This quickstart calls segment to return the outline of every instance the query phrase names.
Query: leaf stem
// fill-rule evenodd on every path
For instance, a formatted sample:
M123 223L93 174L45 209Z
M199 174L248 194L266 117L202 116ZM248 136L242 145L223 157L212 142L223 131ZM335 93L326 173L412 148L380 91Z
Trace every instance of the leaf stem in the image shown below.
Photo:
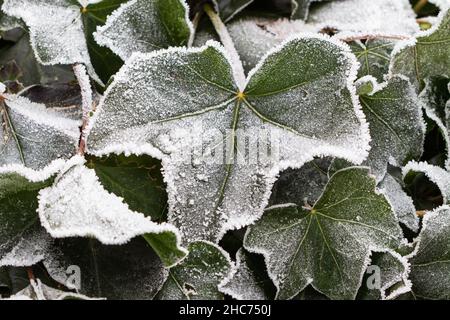
M93 95L92 88L90 84L90 80L86 70L85 66L81 64L75 64L73 67L74 73L80 87L82 99L82 119L81 134L79 144L78 152L80 155L84 155L86 150L86 129L89 123L90 114L93 110Z
M414 11L417 15L423 7L427 4L428 0L419 0L413 8Z
M229 54L232 61L232 65L237 83L240 90L243 91L245 84L245 80L246 78L242 63L234 45L233 41L225 25L219 16L214 10L210 4L205 4L204 9L209 18L213 25L223 45Z

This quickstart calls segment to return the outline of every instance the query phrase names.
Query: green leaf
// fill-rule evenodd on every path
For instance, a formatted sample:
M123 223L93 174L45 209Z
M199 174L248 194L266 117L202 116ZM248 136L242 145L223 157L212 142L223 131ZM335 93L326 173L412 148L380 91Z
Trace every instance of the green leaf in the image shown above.
M423 151L423 146L425 135L425 127L422 116L421 104L413 88L407 80L397 76L390 79L385 83L379 86L375 83L373 92L359 97L364 113L369 124L369 128L372 140L370 143L371 147L368 159L363 163L371 167L372 171L377 177L378 182L385 176L388 162L393 165L400 166L405 165L407 161L419 158ZM370 80L372 78L365 78L360 81Z
M436 185L439 189L441 193L443 200L443 204L449 203L450 199L450 172L447 171L437 166L432 165L425 162L410 161L402 168L402 172L404 181L408 182L413 178L416 173L422 173L426 175L428 179Z
M350 47L360 63L361 66L358 72L358 77L362 77L366 75L371 75L376 78L379 83L384 82L384 75L388 73L391 52L395 44L396 43L391 40L376 39L372 40L369 39L364 43L358 40L350 43Z
M272 205L288 203L293 203L299 206L303 206L308 204L313 205L321 195L329 179L327 173L331 162L331 158L318 158L307 163L297 170L289 169L281 173L277 181L274 185L269 203L269 205Z
M220 16L225 23L229 22L233 17L239 13L254 1L255 0L213 0L218 8Z
M23 20L30 30L31 45L38 61L44 65L85 63L91 77L101 84L107 81L111 75L117 71L121 64L121 60L105 48L100 48L94 40L92 34L98 25L103 24L110 13L127 0L104 0L100 2L88 4L86 8L82 7L78 0L27 0L18 2L14 0L4 0L2 10L9 15Z
M446 123L450 123L446 121L446 112L446 105L450 99L450 90L448 89L449 79L441 78L436 78L432 79L425 79L425 87L422 91L419 96L423 103L423 107L427 116L437 127L443 138L446 147L445 164L446 169L450 171L450 137L449 132L450 126L446 125Z
M165 264L169 266L175 264L186 256L186 251L179 246L180 237L176 228L166 223L158 224L152 221L141 213L130 210L127 204L120 198L104 189L94 171L84 166L84 159L76 156L73 160L74 165L61 174L53 185L39 192L39 206L38 211L42 224L54 238L77 237L94 237L104 244L111 245L124 244L136 236L150 234L146 237L151 245L155 245L155 251L160 254ZM69 195L66 191L71 190Z
M133 299L137 300L152 299L160 289L167 277L167 272L157 255L142 238L136 238L123 245L104 245L94 239L80 238L67 238L56 241L54 246L43 263L52 278L62 284L72 288L77 286L67 276L71 274L77 276L69 266L79 266L81 280L80 287L77 288L80 293L92 297L102 297L110 299Z
M128 59L133 52L149 52L172 46L186 46L194 32L192 24L189 19L189 11L187 5L184 0L133 0L128 2L117 10L106 20L106 24L98 29L94 36L98 44L109 48L124 60Z
M251 254L242 248L237 252L236 261L236 269L233 275L221 283L219 288L221 292L225 293L238 300L269 300L274 298L276 289L274 286L265 269L264 262L262 256Z
M399 221L411 230L415 232L419 231L419 219L416 213L416 209L414 205L413 201L403 189L402 181L397 181L390 173L386 173L385 177L380 183L378 187L383 193L387 199L390 203Z
M89 4L86 9L81 11L81 20L82 20L84 36L87 43L87 47L90 59L95 71L101 79L103 83L107 83L111 76L115 74L122 65L122 61L117 55L107 48L99 45L94 38L94 33L97 29L97 27L105 24L108 16L122 4L127 2L127 0L102 0L101 2Z
M88 159L87 166L94 170L102 186L108 191L124 199L131 210L143 213L146 216L151 217L153 221L157 221L161 222L166 220L167 212L167 195L161 171L161 163L160 161L145 155L137 156L132 155L128 157L122 154L120 155L111 155L107 157L100 158L92 157Z
M340 156L359 163L365 158L369 138L361 112L355 104L353 81L356 72L354 59L347 48L322 36L294 38L273 52L251 73L246 88L239 89L234 80L232 67L222 47L212 41L202 48L186 49L174 48L156 53L134 55L114 78L93 118L88 139L88 152L96 156L113 153L146 154L162 160L169 201L169 221L181 230L185 242L201 239L217 242L227 230L240 228L251 223L260 217L268 200L273 183L279 171L289 167L298 168L318 155ZM248 137L259 140L259 151L247 153L245 141ZM269 154L264 153L271 146L273 151ZM317 119L321 119L321 125L317 127Z
M400 243L402 232L389 204L384 196L375 191L375 179L368 175L368 168L352 167L337 172L332 176L323 194L310 211L303 210L293 205L282 205L268 208L262 219L248 229L244 243L245 249L264 255L269 274L278 290L277 299L286 299L293 298L310 283L316 289L333 299L355 299L371 250L385 250L389 248L395 249Z
M69 82L74 80L73 72L70 67L58 65L52 66L44 66L38 62L31 47L29 34L25 30L19 29L14 29L7 33L14 36L1 39L0 56L0 65L6 65L9 63L16 63L20 69L22 74L20 78L20 82L27 86L35 84L46 84L52 82Z
M191 243L188 248L189 254L184 261L169 270L169 275L164 285L156 298L162 300L214 300L223 299L223 295L218 290L219 283L225 279L231 271L232 265L228 254L219 247L211 243L201 241Z
M393 56L390 68L390 74L402 74L408 77L418 90L423 88L425 79L431 77L443 77L450 78L450 48L449 44L450 40L450 10L442 10L439 16L438 21L431 29L418 33L414 40L406 40L397 44L392 54Z
M408 278L410 270L409 269L409 264L406 258L394 251L387 251L385 252L373 252L371 259L371 263L364 276L361 287L358 293L357 299L368 300L389 300L397 298L400 295L409 292L411 288L411 283Z
M80 134L79 129L80 122L69 119L55 111L47 108L42 104L34 103L27 99L17 95L4 95L0 102L0 152L1 156L0 161L0 165L17 164L22 164L29 168L40 169L50 164L53 160L61 158L68 159L75 154L78 144Z
M56 174L63 165L64 161L56 161L51 165L40 171L31 170L19 165L0 167L0 260L15 246L19 243L28 232L33 230L39 223L36 211L38 207L38 194L41 189L51 185Z
M417 247L410 260L411 266L411 270L410 277L413 284L413 292L416 297L430 299L450 299L450 208L447 206L442 206L431 212L427 212L424 217L422 230L417 241Z

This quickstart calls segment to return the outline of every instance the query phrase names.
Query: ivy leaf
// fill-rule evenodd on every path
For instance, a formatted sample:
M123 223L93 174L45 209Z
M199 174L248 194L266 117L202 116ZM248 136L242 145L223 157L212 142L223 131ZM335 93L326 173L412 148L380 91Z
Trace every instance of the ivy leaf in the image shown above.
M29 34L25 30L19 29L14 29L7 33L15 36L1 39L0 60L0 64L3 65L14 62L18 65L22 73L20 80L23 85L28 86L39 83L46 84L52 82L68 82L74 79L72 70L66 66L56 65L58 66L45 66L40 64L37 60L31 47Z
M307 204L314 204L321 195L328 181L328 169L331 163L331 159L328 158L320 159L315 159L307 163L300 168L295 170L289 169L281 173L277 181L274 185L269 203L271 205L287 203L294 203L300 206Z
M450 92L448 89L449 80L444 78L436 78L434 79L425 79L425 87L422 91L419 96L423 103L423 107L428 118L434 122L438 128L446 145L446 155L445 166L447 170L450 170L450 137L449 132L450 126L446 126L446 104L450 97Z
M410 277L413 284L413 292L416 297L431 299L450 299L450 224L450 208L446 205L438 208L431 212L427 212L424 217L422 230L418 238L416 249L410 260L411 266L411 270Z
M442 11L441 12L435 25L428 30L419 32L413 39L400 42L397 44L392 53L392 59L390 69L390 74L402 74L408 77L418 90L422 88L424 79L431 77L443 77L450 78L450 51L449 46L450 10Z
M355 77L355 61L348 48L321 36L292 39L268 55L251 74L245 89L239 89L233 78L232 67L222 47L212 41L202 48L188 49L171 49L151 54L135 54L114 78L94 116L88 140L88 152L100 156L111 153L147 154L162 160L169 201L169 220L180 229L186 242L201 239L217 242L226 231L247 225L259 218L268 200L273 183L279 171L289 167L298 168L318 154L340 156L359 163L365 158L369 138L366 125L353 95L354 89L351 83ZM259 139L261 153L271 145L274 150L271 154L258 159L245 155L246 144L242 142L255 127L258 131L249 135ZM323 119L320 128L315 125L315 119Z
M14 245L11 249L6 251L4 255L0 254L0 267L4 266L21 267L33 266L45 259L47 253L53 242L51 237L40 224L36 217L35 211L33 216L30 215L30 219L26 222L30 223L19 235L14 241Z
M258 17L242 17L227 24L227 28L241 59L244 69L247 73L254 68L265 54L291 36L297 33L306 32L316 33L321 29L310 25L306 25L302 20L275 19L266 19ZM196 36L196 42L199 36L202 36L201 29Z
M388 74L390 60L390 56L395 44L395 42L391 40L377 39L369 39L364 43L358 40L350 43L350 47L360 63L361 66L358 72L358 78L368 75L374 76L379 83L384 82L384 75Z
M415 232L419 231L419 219L416 213L416 209L412 200L403 189L402 186L391 174L387 173L384 178L380 183L378 187L385 196L390 203L394 212L401 223L402 223L411 230Z
M244 9L254 1L255 0L213 0L214 4L215 2L215 7L218 8L218 9L220 16L224 22L225 23L229 22L232 18Z
M237 259L236 268L232 276L227 278L220 284L219 289L222 292L229 295L235 299L240 300L272 300L275 294L275 289L270 278L268 276L264 266L264 262L262 257L248 252L242 248L237 252L236 259Z
M79 293L92 297L104 297L110 299L152 299L160 289L167 277L167 272L157 255L142 238L136 238L123 245L104 245L94 239L80 238L66 238L57 240L43 263L52 278L60 283L69 287L74 287L73 283L69 281L67 272L70 266L78 266L81 278Z
M111 245L124 244L136 236L148 234L146 238L163 260L165 264L169 266L175 264L186 256L185 249L179 247L180 238L176 229L172 225L155 223L140 213L131 211L122 199L106 191L99 182L94 170L88 168L83 165L84 159L74 160L75 165L69 168L59 176L53 186L40 190L39 195L39 206L38 211L42 225L54 238L77 237L94 237L104 244ZM71 190L69 195L66 191Z
M358 293L357 299L370 300L391 300L396 298L400 295L410 292L411 286L410 280L408 279L410 271L410 266L406 258L394 251L388 251L384 252L373 252L371 259L371 264L372 268L367 271L363 280L362 285ZM370 278L372 276L377 277L374 273L379 271L379 283L376 283L376 280L372 282ZM369 288L369 285L375 285L373 284L381 286L378 288Z
M277 299L291 299L309 284L332 299L352 299L356 297L371 250L384 250L397 247L402 237L402 232L388 202L384 196L375 192L375 179L368 175L369 168L359 167L351 167L337 172L331 177L323 194L310 211L303 210L294 205L275 206L268 209L262 219L248 229L244 242L244 247L251 252L264 254L269 274L278 290Z
M94 33L94 37L98 44L105 46L109 48L124 60L128 59L133 52L149 52L172 46L183 46L187 45L194 32L192 24L189 19L189 10L187 5L184 0L132 0L123 5L109 16L104 26L98 28L96 33Z
M356 34L374 35L379 34L394 36L409 36L419 31L419 28L416 22L416 16L408 0L398 0L394 1L388 0L369 1L359 0L346 0L344 1L325 1L312 7L309 13L307 22L310 24L320 25L323 29L336 30L343 35Z
M94 169L99 181L106 190L122 198L132 211L140 212L146 216L151 217L153 221L165 221L167 213L167 194L165 190L165 184L161 172L161 162L148 156L131 156L127 157L123 155L113 155L103 158L97 158L93 157L89 158L87 165L89 168Z
M30 280L30 285L9 298L9 300L96 300L83 295L71 292L66 292L58 289L52 288L42 283L39 278L35 280Z
M190 243L188 248L189 254L184 261L169 270L169 276L156 298L160 300L216 300L223 299L223 295L219 292L218 287L221 282L228 276L231 271L232 265L228 254L219 247L211 243L201 241Z
M66 163L62 160L56 160L49 166L39 171L26 168L21 165L12 165L0 167L0 260L15 246L22 240L24 236L38 224L38 216L36 212L38 205L38 201L37 197L39 190L48 186L52 183L56 174Z
M403 179L406 181L410 181L412 176L416 173L422 173L426 175L430 181L434 183L439 189L442 195L444 204L449 203L450 199L450 173L442 168L423 162L409 161L402 169Z
M37 169L41 169L52 162L54 160L59 158L68 159L74 154L78 145L80 121L71 120L52 110L47 109L45 105L34 103L27 99L20 96L5 94L1 99L0 106L1 116L0 120L2 125L0 129L0 165L13 164L22 164L30 168Z
M377 176L379 182L385 175L387 168L387 163L397 166L402 166L409 160L419 158L423 152L423 148L425 132L425 127L422 116L422 111L420 101L411 84L405 79L397 76L392 78L380 86L375 83L373 85L373 91L367 94L362 94L359 98L368 122L372 140L370 144L371 148L368 159L364 163L371 167L373 173ZM362 78L359 82L374 81L374 78Z
M100 46L94 38L94 32L96 31L97 27L103 25L106 21L109 15L122 4L128 0L103 0L101 1L92 1L86 6L81 8L81 20L82 20L84 36L87 42L87 45L89 56L96 72L104 83L107 83L111 76L113 76L119 69L122 65L122 61L117 55L107 48Z
M101 84L109 78L113 66L117 66L113 55L103 51L97 54L98 45L93 40L92 33L99 23L103 23L106 16L126 0L105 0L98 3L90 3L85 7L81 5L79 1L71 0L5 0L2 9L6 14L23 20L30 30L31 45L39 62L45 65L64 64L73 64L80 63L85 64L91 77ZM93 62L99 71L99 76L94 69ZM109 72L104 69L109 68Z

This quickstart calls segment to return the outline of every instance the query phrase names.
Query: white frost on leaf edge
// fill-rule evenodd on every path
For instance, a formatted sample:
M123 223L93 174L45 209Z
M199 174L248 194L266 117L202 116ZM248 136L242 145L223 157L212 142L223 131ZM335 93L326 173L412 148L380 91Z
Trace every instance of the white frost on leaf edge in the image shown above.
M439 29L443 20L449 9L445 10L442 10L437 17L432 27L426 30L421 30L408 39L402 40L396 43L391 53L391 61L389 67L388 76L390 79L394 74L393 70L394 64L394 57L398 54L403 50L409 47L415 46L417 42L417 38L422 37L430 36Z
M381 298L383 300L392 300L396 298L401 295L411 291L412 285L411 281L409 280L409 276L411 269L410 263L406 257L401 255L393 250L388 249L384 250L373 251L380 253L390 254L398 260L402 265L405 271L401 275L401 281L403 282L403 286L399 287L394 290L388 295L385 294L387 290L394 285L399 283L399 281L395 281L388 282L382 286L379 290L380 290Z
M109 245L118 245L126 243L134 237L148 233L157 234L168 232L175 234L178 247L182 250L181 245L181 237L177 228L170 224L164 223L158 224L152 221L141 213L131 211L121 198L104 189L94 171L84 166L85 160L82 156L76 156L71 159L71 166L67 165L57 177L53 186L40 190L38 212L42 225L53 238L79 237L94 237L104 244Z
M122 50L114 45L114 41L110 41L108 37L103 36L103 32L109 28L110 28L123 13L127 9L135 4L139 0L130 0L132 1L125 2L120 5L120 7L115 10L108 16L106 21L104 25L99 25L96 30L93 34L93 36L98 45L106 47L110 49L115 53L120 56L121 59L125 61L128 60L122 52ZM191 44L194 40L195 34L195 30L194 26L189 17L190 8L185 0L179 0L180 4L184 7L185 11L185 21L190 31L190 36L188 40L188 44Z
M431 182L437 185L442 195L444 204L448 203L450 199L450 173L444 169L440 168L440 167L423 162L410 161L402 168L402 172L403 178L411 171L416 172L421 172L425 174Z
M25 166L21 164L15 164L5 165L0 167L0 175L5 174L17 174L25 178L31 182L42 182L48 179L59 172L64 170L66 167L71 166L79 162L78 156L76 156L69 160L58 159L54 160L47 166L40 170L34 170Z
M44 104L32 102L27 98L12 94L4 94L5 101L6 105L23 116L39 124L42 124L55 129L76 140L78 140L79 136L78 128L80 124L79 121L62 117L61 114L46 107Z

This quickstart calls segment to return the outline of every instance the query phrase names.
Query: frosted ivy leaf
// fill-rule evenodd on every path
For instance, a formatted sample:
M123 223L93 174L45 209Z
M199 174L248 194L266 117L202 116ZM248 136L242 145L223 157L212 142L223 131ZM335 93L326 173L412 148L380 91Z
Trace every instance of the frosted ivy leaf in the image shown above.
M287 203L294 203L299 206L303 206L309 204L314 204L321 195L325 186L329 180L327 175L331 160L330 158L319 159L319 158L307 163L300 168L295 170L289 169L281 173L277 181L274 185L269 203L271 205Z
M66 292L58 289L52 288L42 283L40 279L30 280L30 285L9 298L9 300L98 300L79 294L71 292Z
M378 187L385 196L390 203L399 221L409 228L411 230L415 232L419 231L419 219L416 214L416 210L412 199L407 194L403 189L401 184L391 175L388 172L380 183Z
M397 44L392 53L392 59L390 69L390 74L402 74L408 77L417 88L421 88L423 80L430 77L443 77L450 78L450 47L449 43L450 27L450 10L441 11L438 18L440 20L428 30L417 33L415 37L409 40L402 41Z
M442 195L444 204L449 203L450 199L450 173L442 168L423 162L410 161L402 168L403 178L406 179L409 174L418 173L422 173L426 175L429 180L435 184L439 189Z
M420 30L416 21L416 16L408 0L379 0L375 1L357 0L347 0L345 1L333 1L321 3L311 8L307 22L311 24L317 25L323 28L334 29L340 32L366 34L370 35L377 34L385 34L396 36L409 36Z
M220 291L238 300L268 300L273 299L273 293L274 289L271 280L268 276L262 258L255 260L255 256L259 258L259 256L253 255L241 248L237 253L236 258L236 267L233 274L222 282L219 287Z
M53 238L78 237L92 237L107 245L120 245L139 235L143 235L158 253L165 264L169 266L174 264L186 256L185 249L179 247L180 237L176 228L169 224L164 223L160 224L153 222L142 214L137 212L131 211L122 199L104 189L94 171L84 166L82 157L77 163L59 176L53 185L39 192L39 206L38 211L41 223Z
M168 278L158 294L156 298L159 300L219 300L223 299L223 295L218 289L219 284L231 273L232 263L227 253L219 247L211 243L200 241L190 243L188 248L189 254L180 264L170 269Z
M109 47L115 53L124 60L130 57L133 52L149 52L172 46L182 46L187 45L194 32L192 24L189 19L189 10L184 0L133 0L127 2L109 16L104 26L99 27L94 35L95 40L101 45Z
M307 25L302 20L276 19L272 19L256 17L244 17L231 22L227 26L228 30L241 59L245 71L248 72L257 65L260 60L269 50L283 42L287 38L297 33L304 32L310 32L314 33L319 31L319 28Z
M161 288L168 275L167 270L157 255L142 238L135 238L123 245L104 245L94 239L82 238L67 238L56 240L54 244L43 263L50 276L58 282L83 294L93 297L104 297L110 299L152 299ZM68 278L68 274L74 274L73 266L78 266L81 278L81 283L73 282Z
M90 74L95 80L101 83L101 81L95 72L90 60L81 17L81 6L75 4L68 0L4 0L2 10L9 15L23 20L30 30L31 43L36 56L39 62L45 65L82 63L87 66Z
M288 299L295 296L309 284L332 299L354 299L360 286L364 271L368 263L371 250L385 250L389 248L395 249L400 243L402 232L387 200L375 191L375 179L368 174L369 169L362 167L352 167L336 172L331 178L321 197L311 210L307 211L294 205L285 205L275 206L267 209L264 216L254 225L248 229L244 242L244 247L251 252L259 253L264 255L269 274L277 288L277 299Z
M56 159L60 158L67 159L74 155L78 144L80 122L65 118L53 110L47 109L45 105L34 103L27 99L19 96L6 94L1 98L0 107L0 120L1 124L0 131L0 165L17 164L22 164L30 168L37 169L41 169Z
M388 73L391 52L395 44L395 42L391 40L378 39L370 40L370 39L363 43L357 40L349 44L351 48L361 65L361 66L358 72L358 77L362 77L368 75L375 77L379 83L384 82L384 75Z
M425 127L422 115L421 103L411 84L405 79L396 75L390 79L385 83L381 85L374 83L372 92L360 95L359 98L368 123L372 140L370 144L371 148L368 159L364 163L371 167L372 171L376 176L378 182L382 179L386 173L388 161L393 165L400 166L404 165L409 160L419 158L423 152L423 148L425 132ZM367 81L371 82L373 79L367 77L358 81L363 82Z
M15 242L16 242L15 246L0 258L0 267L7 266L21 267L34 265L45 259L47 251L48 251L52 243L52 239L48 233L47 234L36 220L32 227L22 233Z
M38 205L38 201L37 197L39 190L48 186L52 183L57 172L62 169L65 164L63 160L56 160L49 166L39 171L35 171L20 165L12 165L0 167L0 260L4 258L14 247L19 246L23 239L29 235L29 232L33 232L38 224L39 218L36 212Z
M359 163L367 154L369 135L359 106L354 95L355 61L347 47L322 36L293 38L270 53L251 74L245 89L238 89L233 78L232 68L221 46L211 41L202 48L186 49L171 49L151 54L135 54L114 78L96 112L88 141L88 152L98 156L111 153L147 154L162 160L169 201L169 220L181 230L184 241L203 240L218 241L226 231L247 225L259 218L268 200L273 183L279 171L289 167L298 168L318 155L340 156ZM259 150L248 150L247 139L258 139ZM319 127L315 124L321 119Z
M450 140L449 131L450 127L447 127L445 122L446 114L446 104L450 96L448 89L448 79L425 79L425 87L422 91L419 96L423 103L423 107L428 118L434 122L438 128L442 136L446 146L446 159L445 166L447 170L450 170Z
M232 19L233 17L239 13L254 1L255 0L213 0L215 6L218 10L221 18L226 23Z
M438 208L431 212L427 212L424 217L422 230L417 241L417 247L410 260L411 266L410 278L413 284L412 290L416 297L430 299L450 299L450 207L446 205Z
M411 283L408 278L410 270L409 264L406 258L394 251L386 251L384 252L373 252L370 265L367 270L360 289L358 293L357 299L372 300L389 300L394 299L400 295L409 292L411 288ZM375 272L379 272L379 277L377 280Z

